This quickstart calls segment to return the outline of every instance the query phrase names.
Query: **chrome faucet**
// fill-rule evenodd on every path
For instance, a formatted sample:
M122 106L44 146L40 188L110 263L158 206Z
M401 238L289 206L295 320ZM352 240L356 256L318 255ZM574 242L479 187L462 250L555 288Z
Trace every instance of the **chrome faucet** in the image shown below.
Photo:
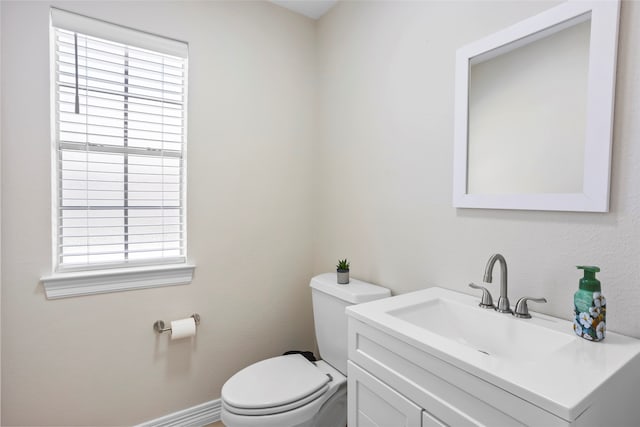
M489 259L486 266L483 280L487 283L492 283L492 273L496 260L500 262L501 271L500 294L496 308L496 311L503 313L512 313L507 294L507 267L505 258L500 254L494 254Z
M544 298L540 298L522 297L517 301L515 306L513 316L520 318L527 318L527 319L532 317L528 309L527 301L532 301L538 303L545 303L548 301Z

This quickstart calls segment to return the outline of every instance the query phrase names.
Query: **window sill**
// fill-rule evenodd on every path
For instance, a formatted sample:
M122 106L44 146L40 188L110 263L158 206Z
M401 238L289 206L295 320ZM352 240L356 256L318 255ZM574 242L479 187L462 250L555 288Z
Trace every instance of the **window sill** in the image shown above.
M55 299L121 291L178 285L182 285L191 283L195 266L190 264L174 264L169 265L137 267L63 273L57 273L41 278L47 299Z

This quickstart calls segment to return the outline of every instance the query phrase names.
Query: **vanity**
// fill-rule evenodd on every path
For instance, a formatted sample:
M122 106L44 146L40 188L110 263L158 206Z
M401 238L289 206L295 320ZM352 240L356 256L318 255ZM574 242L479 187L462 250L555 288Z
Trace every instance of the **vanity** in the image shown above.
M348 307L348 423L350 427L378 426L382 427L455 426L614 426L626 427L640 425L640 340L609 332L603 342L590 342L575 336L570 321L532 312L531 319L522 319L478 306L480 298L437 287L358 305Z

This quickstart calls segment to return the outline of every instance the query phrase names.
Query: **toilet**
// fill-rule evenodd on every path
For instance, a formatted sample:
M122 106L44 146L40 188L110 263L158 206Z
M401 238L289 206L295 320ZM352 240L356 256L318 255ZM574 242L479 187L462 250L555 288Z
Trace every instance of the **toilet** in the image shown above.
M298 353L266 359L253 364L236 373L223 385L221 393L221 418L226 427L343 427L347 424L347 320L344 308L348 306L391 296L388 289L355 279L346 285L336 284L336 273L326 273L311 278L312 297L316 336L321 359L313 363Z

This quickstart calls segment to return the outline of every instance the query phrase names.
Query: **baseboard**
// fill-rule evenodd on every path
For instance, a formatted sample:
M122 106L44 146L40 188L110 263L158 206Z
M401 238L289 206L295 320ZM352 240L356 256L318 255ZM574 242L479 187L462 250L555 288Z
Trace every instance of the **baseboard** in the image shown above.
M153 420L145 422L134 427L201 427L219 421L221 416L221 403L220 399L210 401L179 411L175 412Z

